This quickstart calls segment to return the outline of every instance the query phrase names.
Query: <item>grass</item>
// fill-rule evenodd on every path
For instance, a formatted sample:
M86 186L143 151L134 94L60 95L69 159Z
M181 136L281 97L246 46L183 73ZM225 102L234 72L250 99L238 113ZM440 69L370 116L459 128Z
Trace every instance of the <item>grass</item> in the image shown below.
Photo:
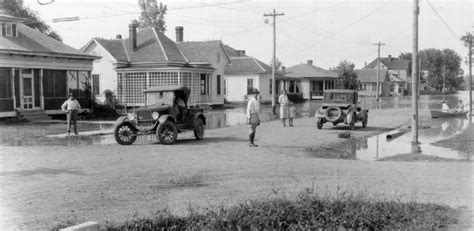
M135 215L132 219L119 224L107 224L105 229L110 231L123 230L198 230L289 230L326 229L333 230L337 229L378 230L434 230L457 222L455 216L457 212L449 207L432 204L412 202L404 202L393 200L379 200L361 195L341 194L334 197L321 197L308 191L298 194L294 199L284 198L275 198L257 201L248 201L229 208L220 207L198 211L190 209L188 215L182 217L173 215L168 210L162 210L151 216L140 217Z

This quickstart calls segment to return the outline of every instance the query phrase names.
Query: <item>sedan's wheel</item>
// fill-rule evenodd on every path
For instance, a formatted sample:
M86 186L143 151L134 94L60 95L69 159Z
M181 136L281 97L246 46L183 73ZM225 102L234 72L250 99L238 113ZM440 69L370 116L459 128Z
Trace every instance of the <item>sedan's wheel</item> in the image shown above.
M203 123L202 119L198 119L196 123L196 127L194 131L194 135L197 140L200 140L204 138L205 131L204 122Z
M127 123L117 126L114 132L114 137L117 142L118 143L122 145L129 145L133 144L136 140L137 136L137 132L134 127Z
M157 139L158 137L159 142L163 144L168 145L175 143L177 139L178 131L176 126L173 122L169 121L165 121L165 122L159 124L156 131Z
M317 127L318 129L322 129L323 123L322 124L322 120L320 117L317 121Z

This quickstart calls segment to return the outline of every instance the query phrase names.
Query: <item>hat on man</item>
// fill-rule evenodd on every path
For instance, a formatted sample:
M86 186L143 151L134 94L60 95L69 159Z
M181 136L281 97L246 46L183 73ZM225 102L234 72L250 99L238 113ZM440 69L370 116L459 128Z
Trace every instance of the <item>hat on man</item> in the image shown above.
M252 94L259 94L260 93L258 89L257 88L253 88L252 90Z
M74 95L71 91L68 95L68 97L72 97L70 96L74 97Z

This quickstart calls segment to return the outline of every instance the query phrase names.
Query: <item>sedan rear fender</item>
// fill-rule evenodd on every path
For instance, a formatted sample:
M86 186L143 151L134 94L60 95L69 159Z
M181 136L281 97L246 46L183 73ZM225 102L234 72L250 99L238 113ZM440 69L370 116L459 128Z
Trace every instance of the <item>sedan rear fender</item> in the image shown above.
M120 125L126 123L130 124L134 129L138 130L137 127L136 121L134 120L129 120L127 116L122 116L118 118L114 124L114 129L116 128Z
M194 116L194 118L193 123L194 123L200 119L203 121L204 125L206 125L206 120L205 116L201 113L196 113ZM195 127L195 124L193 124L193 127Z

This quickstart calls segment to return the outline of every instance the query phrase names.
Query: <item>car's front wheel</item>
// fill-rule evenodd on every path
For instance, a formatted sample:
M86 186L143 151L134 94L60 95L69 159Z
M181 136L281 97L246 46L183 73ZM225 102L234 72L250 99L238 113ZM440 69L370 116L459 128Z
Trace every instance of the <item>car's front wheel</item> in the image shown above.
M160 143L167 145L173 144L175 143L177 139L178 131L176 126L173 122L169 121L163 121L165 122L159 124L156 130L156 135Z
M197 119L195 131L194 129L194 135L197 140L200 140L204 138L205 131L204 122L203 123L202 119Z
M317 120L317 127L318 129L322 129L323 125L322 120L323 119L319 118Z
M122 124L116 127L114 134L115 139L117 142L118 143L122 145L129 145L133 144L136 140L137 136L137 132L133 126L127 123L123 124Z

